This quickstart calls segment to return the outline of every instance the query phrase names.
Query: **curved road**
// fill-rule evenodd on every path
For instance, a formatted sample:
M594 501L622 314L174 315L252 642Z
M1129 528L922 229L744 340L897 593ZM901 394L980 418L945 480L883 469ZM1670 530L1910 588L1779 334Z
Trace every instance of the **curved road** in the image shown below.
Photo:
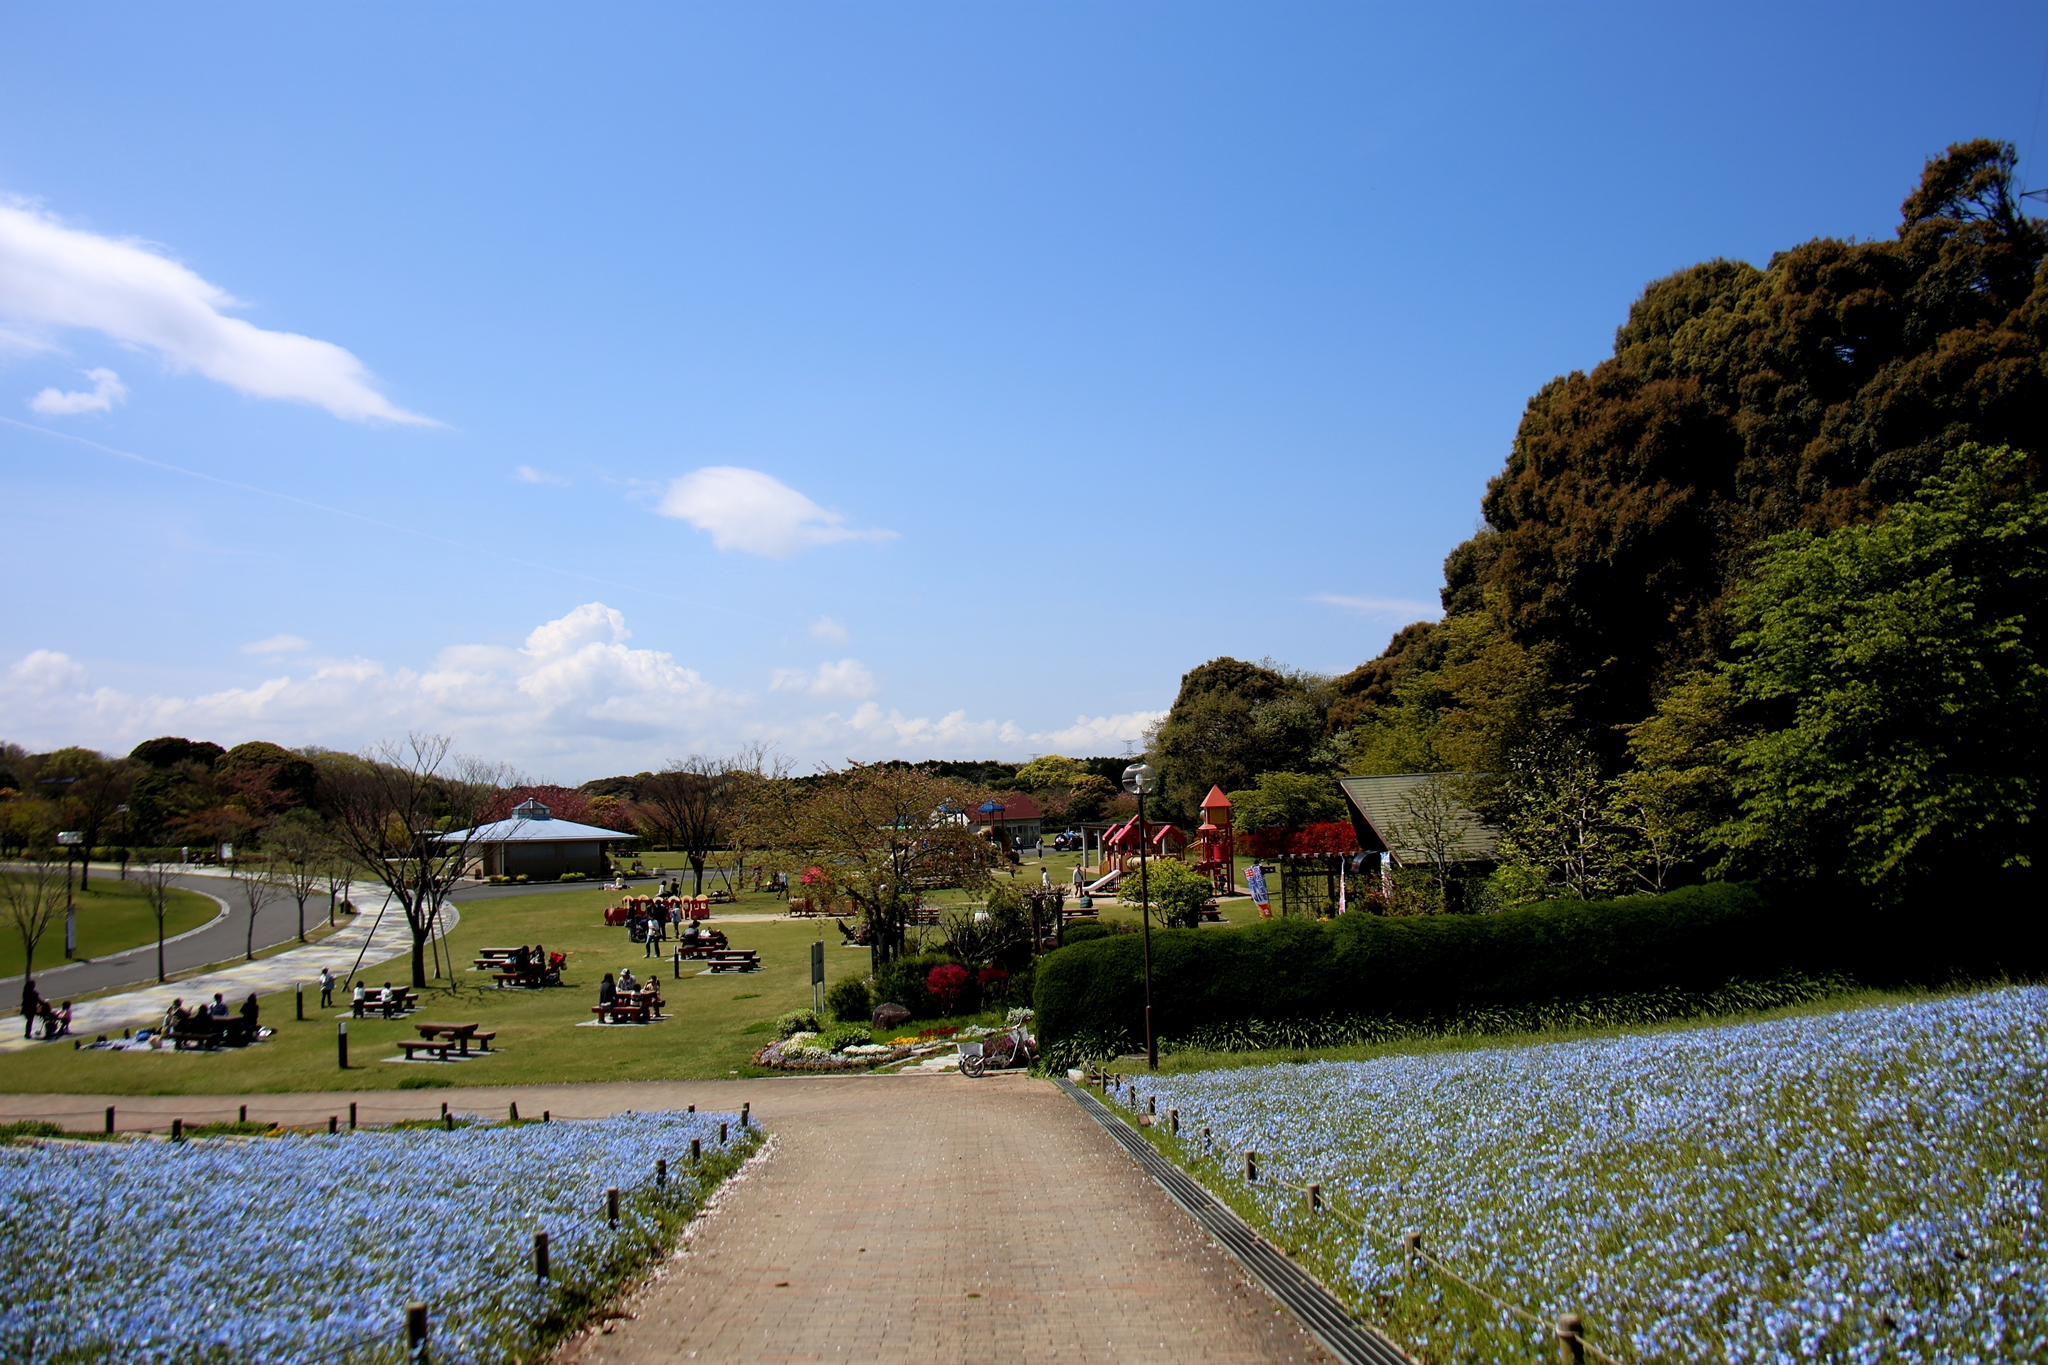
M176 877L173 884L211 899L227 913L165 944L165 968L167 976L243 958L247 947L248 910L227 876L201 873ZM79 998L96 992L156 982L156 943L152 942L118 953L39 968L35 974L39 992L48 999ZM298 926L297 904L287 896L272 901L258 914L253 945L258 951L296 938ZM458 888L449 898L456 903L549 893L568 889L554 883L529 886L468 885ZM325 918L326 900L324 889L307 900L306 912L308 929ZM360 902L380 903L385 893L381 884L358 882L351 896ZM0 999L10 1003L18 997L22 977L0 978ZM61 930L55 951L61 953Z

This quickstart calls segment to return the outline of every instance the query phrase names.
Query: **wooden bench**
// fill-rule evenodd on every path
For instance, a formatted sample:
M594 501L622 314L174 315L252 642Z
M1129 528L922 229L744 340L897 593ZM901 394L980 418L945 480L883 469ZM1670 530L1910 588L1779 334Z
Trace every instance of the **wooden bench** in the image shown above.
M417 1060L416 1054L423 1051L433 1054L440 1061L449 1061L451 1052L456 1050L456 1043L452 1041L431 1040L419 1041L402 1040L398 1044L405 1053L407 1062Z
M593 1013L597 1015L600 1022L616 1023L623 1021L643 1023L649 1022L650 1006L639 1003L615 1002L609 1005L600 1004L591 1007Z
M754 950L728 950L712 953L709 958L710 970L714 972L731 971L748 971L760 969L759 954Z

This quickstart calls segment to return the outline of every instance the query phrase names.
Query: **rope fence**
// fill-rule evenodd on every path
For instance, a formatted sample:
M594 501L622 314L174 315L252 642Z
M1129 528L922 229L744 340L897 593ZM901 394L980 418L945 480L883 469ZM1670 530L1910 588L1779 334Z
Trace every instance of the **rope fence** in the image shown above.
M1550 1330L1559 1344L1560 1359L1567 1365L1583 1365L1588 1359L1600 1365L1626 1365L1586 1339L1583 1316L1572 1312L1549 1319L1505 1299L1459 1273L1456 1269L1423 1247L1421 1230L1409 1229L1399 1237L1409 1281L1416 1279L1418 1265L1434 1271L1498 1309L1541 1330ZM1262 1180L1259 1166L1260 1152L1244 1151L1243 1177L1247 1185L1265 1184L1305 1195L1311 1217L1327 1214L1366 1237L1392 1245L1396 1239L1336 1206L1320 1180L1298 1183L1282 1179L1269 1169ZM1097 1067L1089 1072L1088 1081L1101 1087L1106 1097L1114 1091L1133 1113L1140 1109L1136 1082ZM1180 1133L1179 1110L1170 1108L1163 1117L1157 1113L1157 1095L1146 1097L1144 1112L1139 1113L1139 1127L1163 1126L1178 1140ZM1203 1155L1217 1155L1208 1127L1199 1129Z

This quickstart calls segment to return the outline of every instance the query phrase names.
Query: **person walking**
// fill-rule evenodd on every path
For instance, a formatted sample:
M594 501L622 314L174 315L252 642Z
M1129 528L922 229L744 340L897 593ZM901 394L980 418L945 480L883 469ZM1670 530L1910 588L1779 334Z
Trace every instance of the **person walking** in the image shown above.
M331 1008L333 1004L334 978L330 968L323 966L320 973L320 1007L325 1008Z
M40 1000L34 979L26 976L22 991L20 1010L25 1022L24 1040L33 1038L35 1024L40 1014Z

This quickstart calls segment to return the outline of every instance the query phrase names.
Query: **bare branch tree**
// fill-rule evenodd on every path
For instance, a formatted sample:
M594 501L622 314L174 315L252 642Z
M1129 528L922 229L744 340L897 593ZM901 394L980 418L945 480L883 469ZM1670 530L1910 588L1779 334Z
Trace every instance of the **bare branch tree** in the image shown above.
M986 794L917 768L855 764L802 780L762 780L749 787L748 829L765 844L817 864L830 880L831 888L858 906L867 918L876 969L902 953L910 901L919 890L944 886L985 886L994 850L969 826L968 813Z
M273 853L276 882L296 901L298 916L297 936L300 943L305 943L305 902L314 893L322 876L321 859L324 848L324 836L317 814L301 807L288 812L273 824L265 834L264 845Z
M1436 911L1448 909L1448 889L1456 858L1456 849L1468 817L1450 780L1441 775L1431 775L1401 798L1399 805L1401 838L1422 854L1431 874Z
M245 960L253 960L253 938L257 915L273 899L278 888L267 861L245 863L239 859L231 870L231 876L235 882L248 910L248 921L246 927Z
M0 908L4 908L8 923L20 938L24 951L25 975L32 975L34 955L39 942L62 909L64 902L63 888L68 879L67 867L42 840L30 843L16 868L0 875Z
M172 878L178 870L176 865L160 861L152 861L141 872L144 895L155 917L157 926L157 957L158 979L160 984L166 980L165 959L165 932Z
M412 936L412 986L426 987L426 949L447 896L460 879L469 860L469 848L486 807L507 785L510 773L503 767L450 757L451 741L444 737L413 734L403 745L389 744L354 758L332 758L328 774L333 811L330 827L340 847L353 862L384 885L403 910Z

